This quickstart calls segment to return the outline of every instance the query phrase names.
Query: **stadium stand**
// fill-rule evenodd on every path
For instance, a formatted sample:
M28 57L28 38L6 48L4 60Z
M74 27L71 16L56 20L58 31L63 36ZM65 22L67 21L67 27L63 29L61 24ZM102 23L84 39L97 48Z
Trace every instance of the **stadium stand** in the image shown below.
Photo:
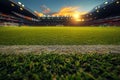
M115 26L119 26L120 24L120 0L111 0L107 1L102 4L95 7L95 8L85 15L83 15L84 18L86 22L85 21L84 25L101 25L106 26L104 25L110 26L108 25Z
M36 13L25 6L25 5L20 2L16 2L13 0L0 0L0 26L12 26L10 25L14 26L29 25L34 26L32 25L39 26L45 26L43 25L49 26L53 26L51 25L56 26L54 25L59 26L57 25L62 26L66 25L69 26L75 26L73 25L81 26L79 25L90 26L94 25L97 26L101 25L104 26L110 26L108 25L115 26L120 26L120 0L109 0L100 5L96 6L96 7L86 14L82 16L82 20L78 22L75 23L73 20L73 18L69 16L53 16L55 17L47 15L40 17L36 15L38 14L34 14Z
M27 25L31 24L35 22L36 22L40 21L38 20L38 16L32 11L24 6L22 3L18 2L18 3L13 0L0 0L0 7L1 5L0 10L0 23L2 24L3 23L8 24L6 23L11 24L9 23L14 24L19 24L19 25L23 24Z

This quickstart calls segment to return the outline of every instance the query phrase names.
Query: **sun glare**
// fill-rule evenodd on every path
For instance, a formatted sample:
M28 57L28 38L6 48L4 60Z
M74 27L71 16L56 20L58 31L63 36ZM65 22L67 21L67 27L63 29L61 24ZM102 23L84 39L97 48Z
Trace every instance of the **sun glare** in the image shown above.
M81 21L80 18L80 14L76 12L76 13L73 14L73 17L75 21Z
M79 17L79 14L77 13L72 16L76 19L80 18Z

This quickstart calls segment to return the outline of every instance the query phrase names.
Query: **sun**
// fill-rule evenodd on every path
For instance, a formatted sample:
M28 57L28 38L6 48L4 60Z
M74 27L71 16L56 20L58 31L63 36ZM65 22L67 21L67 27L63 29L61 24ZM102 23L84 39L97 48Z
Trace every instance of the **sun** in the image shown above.
M81 16L77 13L76 13L73 15L74 19L77 19Z
M75 21L80 21L80 14L77 12L73 14L73 17Z

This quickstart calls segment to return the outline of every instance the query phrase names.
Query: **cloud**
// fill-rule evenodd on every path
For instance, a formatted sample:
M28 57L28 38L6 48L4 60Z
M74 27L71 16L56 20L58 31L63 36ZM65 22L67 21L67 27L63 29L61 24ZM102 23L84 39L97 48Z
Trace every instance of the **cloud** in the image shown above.
M79 11L79 7L75 7L67 6L69 7L64 7L60 9L57 13L53 14L55 16L74 16L75 14L82 15L86 13L87 12Z
M79 7L70 6L61 8L58 12L51 12L50 8L49 8L45 5L43 5L39 8L41 8L42 12L39 12L35 11L36 15L41 16L45 15L58 16L71 16L75 18L76 18L87 13L88 12L78 11L80 10Z
M42 13L47 14L51 12L50 8L49 8L45 5L44 5L40 6L40 7L42 11Z

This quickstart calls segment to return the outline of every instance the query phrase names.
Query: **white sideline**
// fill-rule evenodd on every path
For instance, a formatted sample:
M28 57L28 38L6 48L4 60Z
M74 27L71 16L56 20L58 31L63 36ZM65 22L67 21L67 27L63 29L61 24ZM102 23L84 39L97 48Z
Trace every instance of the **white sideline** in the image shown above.
M56 53L68 53L66 54L71 53L84 53L82 54L87 53L120 53L120 45L45 45L47 46L41 45L9 45L11 46L5 45L0 45L0 53L19 53L17 54L22 53L53 53L51 52Z

